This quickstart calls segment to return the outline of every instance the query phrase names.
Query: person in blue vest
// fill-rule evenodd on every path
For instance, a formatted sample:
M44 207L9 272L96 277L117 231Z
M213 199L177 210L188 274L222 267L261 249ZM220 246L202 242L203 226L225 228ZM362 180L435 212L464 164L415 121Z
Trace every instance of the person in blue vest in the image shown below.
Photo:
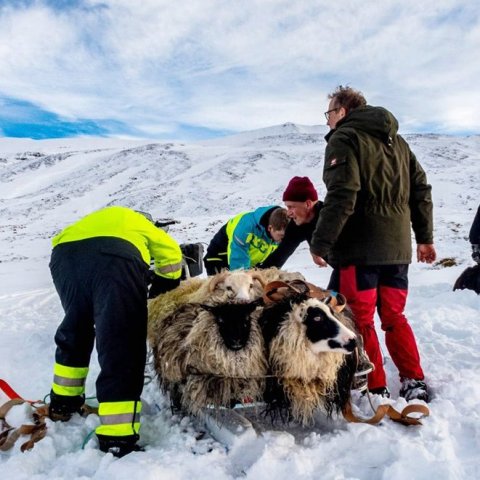
M264 206L252 211L238 214L221 227L209 244L204 260L207 275L213 275L224 269L234 270L239 269L249 269L264 261L275 250L285 234L285 230L289 220L286 209L276 206Z
M61 231L52 241L53 247L49 269L66 315L55 333L56 346L53 382L50 395L49 416L53 421L68 421L74 413L80 413L85 399L85 382L89 368L90 358L95 341L100 369L96 384L96 394L99 404L100 425L96 429L100 450L120 457L142 448L136 444L139 437L141 402L140 397L143 388L146 353L148 275L151 256L154 260L155 274L149 297L174 289L180 282L182 267L182 254L178 243L162 229L156 227L145 214L121 206L112 206L93 212Z

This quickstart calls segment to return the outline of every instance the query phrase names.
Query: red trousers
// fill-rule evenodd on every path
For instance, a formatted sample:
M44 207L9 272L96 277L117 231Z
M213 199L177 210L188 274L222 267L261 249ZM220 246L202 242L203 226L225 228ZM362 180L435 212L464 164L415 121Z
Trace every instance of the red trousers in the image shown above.
M399 372L401 378L409 378L423 380L424 376L420 363L419 353L413 332L406 318L403 313L405 306L408 290L408 265L383 265L379 266L352 266L334 269L328 288L336 290L344 295L353 312L358 329L363 337L366 352L375 367L374 371L369 374L368 384L370 389L382 387L387 385L381 350L374 324L374 315L376 307L381 323L381 327L385 332L385 340L388 351Z

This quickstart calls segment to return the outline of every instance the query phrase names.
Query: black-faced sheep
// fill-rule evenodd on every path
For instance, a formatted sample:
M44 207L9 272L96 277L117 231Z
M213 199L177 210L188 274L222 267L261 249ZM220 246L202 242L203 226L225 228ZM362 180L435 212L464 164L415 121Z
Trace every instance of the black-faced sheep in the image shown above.
M310 298L307 293L297 293L286 296L282 299L266 306L259 319L267 347L270 372L277 379L269 380L265 396L266 404L274 411L287 410L296 421L306 424L311 422L315 410L320 408L330 415L334 409L341 410L348 400L355 367L346 368L345 358L356 348L356 333L344 325L338 318L340 314L331 309L328 296L324 302L316 298Z
M248 302L258 299L262 295L264 282L258 272L237 270L235 271L225 271L207 278L192 278L182 281L178 287L149 301L148 308L148 336L149 340L155 336L155 332L160 328L161 322L179 307L188 303L200 303L212 305L229 302L235 303Z
M187 304L180 307L160 323L160 327L151 338L155 367L161 387L170 393L181 392L181 403L186 410L196 414L206 405L220 406L229 406L233 400L241 400L245 398L260 399L264 388L264 380L267 368L263 339L258 323L254 319L256 315L257 302L242 304L225 303L217 305Z

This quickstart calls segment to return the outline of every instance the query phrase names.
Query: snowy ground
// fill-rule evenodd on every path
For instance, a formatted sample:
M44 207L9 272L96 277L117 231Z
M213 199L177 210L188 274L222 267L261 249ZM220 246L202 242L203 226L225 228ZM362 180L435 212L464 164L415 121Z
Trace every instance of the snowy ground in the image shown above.
M94 414L85 419L77 417L65 424L48 422L48 435L29 452L20 453L18 441L12 450L0 454L0 470L4 479L177 479L206 478L210 480L235 478L316 479L451 479L478 478L480 436L480 297L471 291L452 292L453 281L471 262L467 235L480 197L478 188L480 137L415 136L408 137L434 188L436 243L439 258L454 258L458 265L448 268L413 263L410 272L410 292L406 311L417 337L423 366L434 397L430 405L431 415L421 427L407 427L385 420L378 426L347 424L340 419L328 425L319 422L309 431L292 430L294 436L269 430L260 438L243 438L228 449L208 435L200 436L198 423L187 417L172 416L168 404L153 381L143 389L146 412L142 419L141 442L147 450L118 459L97 451L95 439L86 440L99 421ZM33 142L25 140L0 139L0 286L0 377L27 399L43 398L50 389L54 351L53 335L63 313L49 276L50 237L59 229L92 210L108 204L121 204L152 212L156 218L173 216L182 222L170 231L178 241L208 241L216 230L232 213L278 202L289 178L295 175L310 175L322 197L321 169L324 143L320 128L286 125L201 144L148 144L124 140L84 139ZM312 282L325 286L331 271L314 267L305 244L287 263L286 269L300 271ZM398 395L399 383L395 367L387 356L386 369L394 399ZM94 360L87 383L87 395L95 395L94 381L99 368ZM21 421L27 413L17 410L10 421ZM356 399L361 412L369 413L365 400ZM405 406L404 400L394 400L396 407Z

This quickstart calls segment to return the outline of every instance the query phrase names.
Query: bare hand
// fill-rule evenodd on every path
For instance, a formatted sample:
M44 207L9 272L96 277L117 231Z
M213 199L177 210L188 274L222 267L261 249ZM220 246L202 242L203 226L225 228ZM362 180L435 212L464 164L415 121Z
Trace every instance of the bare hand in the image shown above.
M417 247L417 261L421 262L432 263L436 260L436 252L435 248L433 244L418 244Z
M327 263L323 258L312 253L311 253L314 263L320 267L327 267L328 264Z

